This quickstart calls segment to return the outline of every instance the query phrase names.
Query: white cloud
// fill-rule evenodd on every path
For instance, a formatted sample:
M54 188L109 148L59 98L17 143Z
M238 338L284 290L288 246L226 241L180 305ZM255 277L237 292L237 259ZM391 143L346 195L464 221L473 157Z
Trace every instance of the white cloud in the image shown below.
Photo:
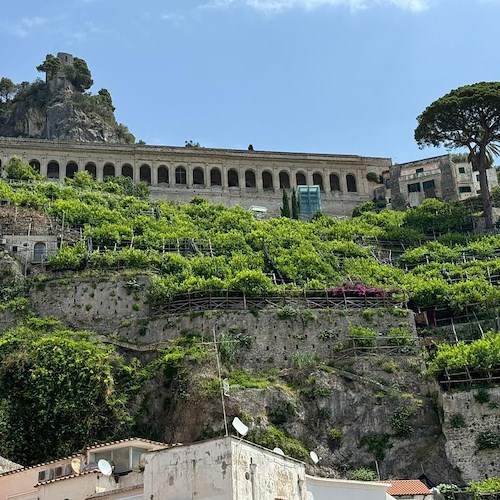
M356 11L382 5L391 5L398 8L415 12L426 10L430 5L430 0L241 0L247 5L262 11L269 12L277 12L293 8L302 8L307 10L311 10L323 6L342 6L347 7L352 11Z
M22 19L18 23L14 23L10 25L8 25L6 29L12 34L18 37L26 37L38 28L47 23L47 18L39 17L28 17Z

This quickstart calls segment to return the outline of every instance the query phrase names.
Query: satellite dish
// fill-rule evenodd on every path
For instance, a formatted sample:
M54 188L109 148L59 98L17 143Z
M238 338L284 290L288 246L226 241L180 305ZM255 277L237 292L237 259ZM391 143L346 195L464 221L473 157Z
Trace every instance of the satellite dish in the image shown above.
M275 447L272 451L277 454L282 456L286 456L285 455L284 451L280 448L279 447Z
M111 475L113 471L113 467L110 462L104 459L100 459L98 462L98 468L101 473L106 476L110 476Z
M71 461L71 467L75 474L80 474L83 468L82 466L82 462L81 460L77 458L73 458Z
M313 493L308 491L306 496L306 500L314 500L314 496Z
M232 422L232 425L237 432L237 433L243 437L248 433L249 428L237 417L235 417Z
M320 459L317 454L313 451L310 452L310 457L314 464L316 464L318 463Z

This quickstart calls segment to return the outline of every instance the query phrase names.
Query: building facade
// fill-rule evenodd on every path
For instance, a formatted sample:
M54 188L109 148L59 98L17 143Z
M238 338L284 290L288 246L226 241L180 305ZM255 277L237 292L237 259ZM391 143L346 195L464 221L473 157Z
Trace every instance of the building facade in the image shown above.
M306 475L304 463L237 438L229 436L190 444L173 446L135 438L93 446L84 453L32 467L0 473L0 500L83 500L104 498L108 500L184 500L189 499L214 500L395 500L386 493L390 484L327 479Z
M235 150L98 143L81 143L27 139L0 138L0 166L6 164L15 156L29 163L45 177L56 180L73 177L78 171L88 171L97 181L112 176L123 176L131 178L135 182L144 181L150 185L151 196L156 199L178 202L187 202L195 196L200 196L211 202L245 207L258 206L265 207L269 215L279 215L282 202L282 189L289 191L300 186L318 186L321 194L321 204L323 212L333 215L349 215L357 204L373 199L376 183L368 181L367 174L372 172L379 176L393 164L389 158L374 158L351 155L342 155Z
M468 198L480 195L479 173L472 170L472 165L466 162L453 162L451 154L440 156L412 162L392 165L388 170L383 173L384 186L377 190L377 197L384 196L390 207L397 210L420 205L427 198L438 198L445 201L462 201ZM495 168L491 168L487 172L490 190L498 185Z

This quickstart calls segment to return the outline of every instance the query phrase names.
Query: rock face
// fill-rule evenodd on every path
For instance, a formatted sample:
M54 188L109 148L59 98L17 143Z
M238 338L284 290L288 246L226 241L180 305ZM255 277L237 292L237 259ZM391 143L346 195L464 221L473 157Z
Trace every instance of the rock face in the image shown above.
M55 101L42 108L30 101L18 103L0 128L0 135L7 137L25 137L43 139L75 141L80 142L102 142L123 143L132 142L125 132L126 128L118 124L113 117L106 119L95 112L85 112L72 98L72 94L67 92L59 92Z
M125 126L117 123L115 118L111 95L106 89L101 89L96 96L87 91L93 83L90 73L84 61L65 53L58 53L56 57L47 55L51 62L57 64L57 70L49 68L41 64L37 69L46 73L46 82L39 79L30 84L25 82L19 85L14 85L10 95L0 100L0 136L88 142L134 143L135 139Z

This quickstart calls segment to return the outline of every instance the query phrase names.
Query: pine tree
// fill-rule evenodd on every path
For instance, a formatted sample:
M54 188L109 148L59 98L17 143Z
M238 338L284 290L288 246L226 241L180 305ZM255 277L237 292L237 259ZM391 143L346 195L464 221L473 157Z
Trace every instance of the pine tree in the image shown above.
M290 205L288 195L283 187L283 198L281 210L281 216L290 218L291 214L290 213Z

